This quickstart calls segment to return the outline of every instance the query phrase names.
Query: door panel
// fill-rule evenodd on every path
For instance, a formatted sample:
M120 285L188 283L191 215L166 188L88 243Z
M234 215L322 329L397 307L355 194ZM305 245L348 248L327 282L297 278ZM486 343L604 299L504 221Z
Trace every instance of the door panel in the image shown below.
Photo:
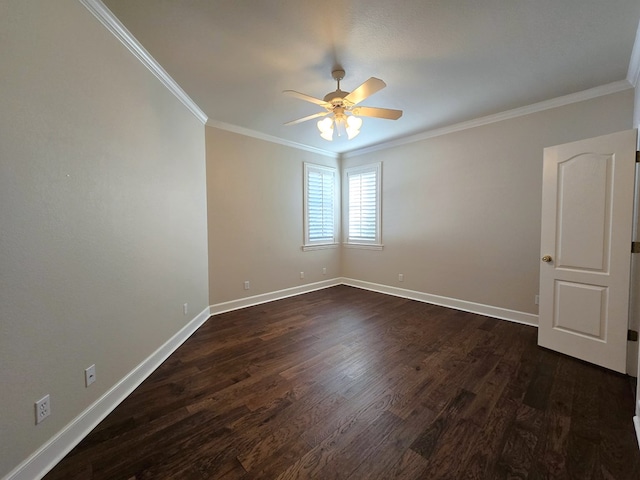
M628 319L635 161L636 131L632 130L549 148L544 151L541 257L540 282L540 309L538 343L542 346L621 372L626 370L626 335Z
M583 154L558 164L558 209L557 232L558 244L557 267L605 271L607 270L608 234L611 230L610 221L611 196L613 192L611 171L613 163L612 156Z
M579 334L599 340L604 340L604 332L606 331L608 288L595 285L588 285L556 280L555 296L554 329Z

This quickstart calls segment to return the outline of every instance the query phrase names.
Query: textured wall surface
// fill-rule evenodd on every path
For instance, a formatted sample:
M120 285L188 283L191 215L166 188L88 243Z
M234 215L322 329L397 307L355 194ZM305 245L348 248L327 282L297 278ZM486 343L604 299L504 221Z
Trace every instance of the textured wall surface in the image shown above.
M633 89L622 92L380 151L344 159L343 168L371 162L382 162L382 241L385 246L383 251L347 249L343 252L343 276L527 313L538 313L533 297L538 293L543 147L632 128ZM398 273L404 273L404 283L398 283ZM347 212L343 204L343 220Z
M0 63L3 67L0 82L0 348L0 477L5 475L68 424L208 305L207 241L204 126L76 0L0 2ZM34 425L34 402L50 393L53 414L38 426ZM84 368L96 364L97 382L85 389ZM183 316L183 303L189 303L189 316Z
M302 251L303 238L303 162L338 167L336 159L208 127L206 131L209 236L210 300L212 305L241 298L299 286L340 276L340 248L309 251ZM250 281L250 290L244 290L244 281ZM305 278L300 280L300 272L305 272ZM327 268L326 275L321 274L323 268Z

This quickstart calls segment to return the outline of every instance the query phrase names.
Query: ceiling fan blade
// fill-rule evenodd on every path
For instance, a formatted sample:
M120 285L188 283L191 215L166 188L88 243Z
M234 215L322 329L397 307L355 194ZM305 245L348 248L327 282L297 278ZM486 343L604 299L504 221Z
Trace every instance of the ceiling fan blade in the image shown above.
M372 77L366 81L350 93L344 98L345 103L355 105L359 103L367 98L373 94L386 87L385 82L380 79Z
M284 90L283 93L296 98L313 103L318 105L325 106L329 106L329 104L323 100L295 91L291 90Z
M325 116L331 112L327 111L324 111L326 112L322 112L314 114L295 120L286 123L283 125L288 126L293 125L307 121L318 117Z
M357 116L373 117L393 120L397 120L402 116L403 112L402 110L398 110L382 108L370 107L355 107L350 112Z

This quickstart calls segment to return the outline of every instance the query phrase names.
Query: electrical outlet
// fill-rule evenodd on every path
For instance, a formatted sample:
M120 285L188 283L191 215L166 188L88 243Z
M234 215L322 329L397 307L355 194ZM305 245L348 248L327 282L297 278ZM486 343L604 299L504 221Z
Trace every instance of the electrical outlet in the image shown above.
M326 275L327 274L327 270L326 267L323 267L322 272L323 275Z
M44 420L50 415L51 411L50 397L48 393L47 395L35 403L35 419L36 425L40 423Z
M304 272L300 272L300 279L304 279Z
M88 387L93 383L94 383L96 379L96 375L95 364L85 369L85 386Z
M249 290L250 288L250 282L248 281L244 281L244 290Z
M539 295L535 295L534 299L535 305L539 305Z
M184 303L183 306L183 315L187 315L188 313L188 303Z
M398 273L398 280L399 282L403 282L404 280L404 276L401 272L399 275Z

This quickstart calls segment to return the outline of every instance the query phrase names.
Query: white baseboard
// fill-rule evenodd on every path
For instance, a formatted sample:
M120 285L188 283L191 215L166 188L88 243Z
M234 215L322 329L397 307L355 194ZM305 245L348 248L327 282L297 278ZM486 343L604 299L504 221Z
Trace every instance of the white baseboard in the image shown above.
M216 304L210 306L211 315L215 315L235 310L265 303L272 301L286 298L330 287L339 285L343 283L341 277L332 279L276 291L235 300Z
M206 308L170 339L45 444L6 476L3 480L39 480L45 475L132 392L206 321L210 316L343 284L354 287L483 315L537 327L538 319L537 315L445 297L374 283L340 277L332 279L216 304ZM640 417L634 417L634 423L640 440Z
M374 283L347 278L342 278L342 283L346 285L386 294L446 307L477 314L537 327L538 323L538 315L487 305L441 296Z
M211 305L211 315L215 315L297 295L342 284L363 289L437 305L518 323L538 327L538 316L533 314L456 299L364 281L341 277L329 280L281 290L231 301Z
M206 321L210 316L210 307L206 308L152 354L122 379L101 397L5 477L3 480L38 480L43 477L59 462L92 430L132 392Z

